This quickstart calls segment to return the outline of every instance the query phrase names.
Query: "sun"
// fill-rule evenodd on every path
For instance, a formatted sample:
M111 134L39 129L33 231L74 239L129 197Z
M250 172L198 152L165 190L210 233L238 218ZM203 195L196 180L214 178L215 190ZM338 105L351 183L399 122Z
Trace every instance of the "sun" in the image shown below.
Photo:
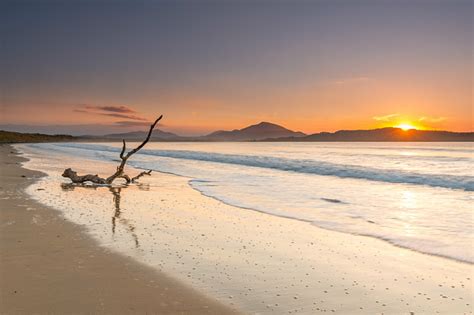
M418 129L414 126L408 123L400 123L399 125L395 126L395 128L399 128L405 131L415 129L415 130Z

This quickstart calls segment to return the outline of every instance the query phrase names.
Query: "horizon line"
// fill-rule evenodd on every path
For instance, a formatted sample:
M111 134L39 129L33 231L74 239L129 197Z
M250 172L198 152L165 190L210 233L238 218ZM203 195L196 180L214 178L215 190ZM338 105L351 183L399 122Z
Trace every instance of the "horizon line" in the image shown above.
M31 133L32 134L59 135L64 135L76 137L100 137L119 134L127 134L139 132L146 132L146 128L120 132L90 133L84 133L71 131L65 132L43 131L39 129L35 130L19 130L31 127L54 127L67 128L68 126L81 127L85 128L94 126L97 127L117 127L113 125L101 124L31 124L0 124L0 131L13 132L25 134ZM308 133L302 131L290 129L278 124L266 121L262 121L260 122L239 128L227 129L219 129L204 133L189 135L183 135L179 132L158 128L156 130L172 134L179 137L186 138L195 138L207 136L215 132L224 131L230 132L237 130L241 130L252 126L256 126L263 123L267 123L275 125L296 133L303 133L303 137L308 136L327 133L332 134L343 131L369 131L385 129L397 129L405 131L424 131L439 132L462 133L474 133L474 130L457 131L444 129L412 128L406 130L400 127L394 126L387 126L368 128L344 129L344 128L331 131L325 131L325 130Z

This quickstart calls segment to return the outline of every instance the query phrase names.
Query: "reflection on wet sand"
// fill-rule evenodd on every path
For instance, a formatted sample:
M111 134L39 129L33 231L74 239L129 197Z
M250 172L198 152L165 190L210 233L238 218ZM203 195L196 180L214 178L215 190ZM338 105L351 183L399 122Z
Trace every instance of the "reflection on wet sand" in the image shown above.
M116 223L117 220L126 227L126 228L130 233L134 240L136 249L140 246L139 242L138 237L135 231L135 227L128 219L121 217L122 213L121 206L120 208L121 196L120 192L121 194L122 187L109 187L110 192L113 194L113 197L115 208L114 216L112 218L112 231L113 235L115 235Z
M121 193L122 189L127 188L127 186L117 186L113 187L108 187L109 191L112 193L115 210L111 220L112 224L112 234L115 235L117 221L123 225L130 233L134 241L136 249L140 247L138 236L135 231L136 227L127 219L122 217L123 212L121 208ZM99 188L106 188L100 186L80 184L66 183L61 183L61 187L63 191L73 191L77 188L91 189L96 190ZM149 185L139 185L139 190L149 190Z
M77 188L83 188L88 189L97 190L98 186L83 184L66 183L62 183L60 184L63 191L73 191Z

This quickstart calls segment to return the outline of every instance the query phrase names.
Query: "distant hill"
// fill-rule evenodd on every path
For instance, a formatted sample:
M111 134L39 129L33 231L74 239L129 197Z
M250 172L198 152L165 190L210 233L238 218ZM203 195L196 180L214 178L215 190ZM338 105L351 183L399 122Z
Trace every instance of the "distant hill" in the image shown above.
M275 139L265 139L265 141L307 141L322 142L326 141L357 142L357 141L364 142L439 142L470 142L474 141L474 132L454 132L444 131L422 130L417 130L413 129L409 130L403 130L399 128L393 128L385 128L369 130L341 130L333 133L325 132L318 133L298 138L286 137Z
M227 131L217 131L205 136L195 137L184 137L172 133L159 130L155 130L152 135L151 141L197 141L201 142L212 141L257 141L280 142L397 142L474 142L474 132L458 132L423 130L404 130L397 128L386 128L367 130L341 130L333 133L325 132L307 135L301 132L295 132L278 125L266 122L262 122L239 130ZM92 141L120 141L123 139L130 141L141 141L145 139L147 132L141 131L114 134L110 134L102 136L84 136L76 137L69 135L51 135L36 133L23 133L0 130L0 143L48 142L58 142L79 141L83 142Z
M296 132L275 124L267 122L262 122L256 125L252 125L242 129L238 129L230 131L217 131L200 138L206 141L250 141L276 138L287 137L303 137L306 135L301 132Z
M0 143L10 143L43 142L59 142L70 141L74 141L78 138L68 135L49 135L37 133L23 133L0 130Z
M119 140L125 139L126 140L134 140L141 141L146 138L148 132L142 131L134 131L136 132L121 133L113 134L109 134L98 137L102 139ZM179 140L181 137L173 133L167 132L157 129L152 132L151 140Z

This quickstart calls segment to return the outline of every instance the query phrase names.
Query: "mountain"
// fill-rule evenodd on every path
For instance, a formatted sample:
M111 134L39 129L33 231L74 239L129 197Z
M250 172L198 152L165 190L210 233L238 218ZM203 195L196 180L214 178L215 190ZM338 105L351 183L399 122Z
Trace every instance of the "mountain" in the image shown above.
M474 132L457 132L426 130L403 130L399 128L386 128L367 130L341 130L333 133L323 132L309 135L299 132L292 131L278 125L266 122L262 122L239 130L227 131L216 131L206 136L194 137L185 137L161 130L155 129L150 140L155 141L257 141L282 142L397 142L474 142ZM69 142L76 141L120 141L123 139L131 141L142 141L146 138L147 132L141 131L114 134L110 134L103 136L84 136L76 137L68 135L52 135L36 133L23 133L0 130L0 143L37 142L57 142L64 141Z
M423 130L417 130L413 129L409 130L403 130L399 128L390 128L385 128L369 130L341 130L333 133L325 132L318 133L299 138L291 138L287 137L275 139L265 139L265 141L300 141L329 142L334 141L349 142L353 141L370 142L455 142L474 142L474 132L453 132L445 131Z
M122 133L112 134L108 134L100 137L101 139L120 140L124 139L129 141L134 140L141 141L146 138L148 132L142 131L137 131L133 132ZM182 137L170 132L166 132L158 129L155 129L152 134L151 140L178 140Z
M237 129L230 131L217 131L200 138L206 141L250 141L268 139L286 137L303 137L306 135L301 132L296 132L275 124L267 122L262 122L256 125L252 125L242 129Z

